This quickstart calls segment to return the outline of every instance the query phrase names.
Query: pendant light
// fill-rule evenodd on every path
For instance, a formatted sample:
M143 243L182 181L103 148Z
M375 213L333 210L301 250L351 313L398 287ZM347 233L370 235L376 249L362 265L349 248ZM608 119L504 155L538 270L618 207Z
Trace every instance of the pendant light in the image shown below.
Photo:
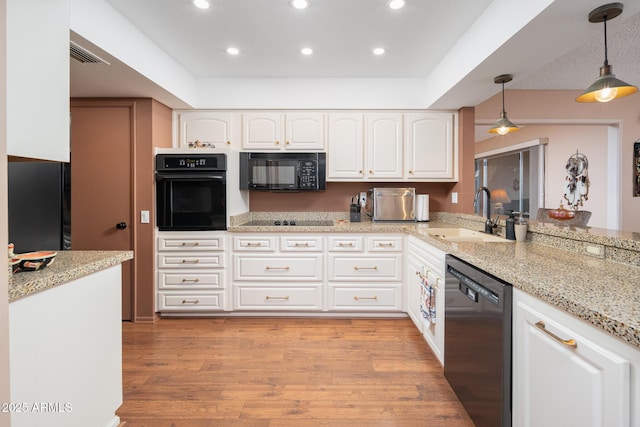
M494 83L498 84L502 84L502 111L500 115L500 118L488 132L491 133L502 135L519 130L519 127L510 122L507 116L504 105L504 84L513 80L513 75L509 74L504 74L498 76L494 78Z
M589 17L589 22L594 23L604 22L604 42L605 54L604 65L600 68L600 72L599 76L593 84L582 94L576 98L576 102L608 102L614 99L630 95L638 91L637 87L629 84L616 78L612 71L612 67L608 64L607 49L607 29L606 25L607 21L613 19L621 14L623 9L623 3L612 3L597 8L590 12Z

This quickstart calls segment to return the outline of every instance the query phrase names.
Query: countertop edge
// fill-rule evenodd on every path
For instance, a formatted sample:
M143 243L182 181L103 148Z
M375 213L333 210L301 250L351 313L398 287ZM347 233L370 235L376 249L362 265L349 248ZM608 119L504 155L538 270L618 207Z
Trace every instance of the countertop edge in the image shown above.
M114 266L134 258L134 251L60 251L51 265L40 271L13 273L9 283L9 299L10 303L68 282Z

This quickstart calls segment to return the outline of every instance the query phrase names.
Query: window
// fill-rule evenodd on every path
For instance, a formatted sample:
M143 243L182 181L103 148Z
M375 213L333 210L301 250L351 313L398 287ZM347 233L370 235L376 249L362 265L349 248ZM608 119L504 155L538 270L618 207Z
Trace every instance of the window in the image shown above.
M482 186L487 187L491 193L491 202L490 211L492 215L508 215L513 212L520 212L531 215L535 218L544 191L542 186L544 170L544 145L537 144L523 149L499 153L486 153L480 154L475 163L475 186L476 190ZM481 202L475 208L475 213L481 215L485 214L486 195L482 196Z

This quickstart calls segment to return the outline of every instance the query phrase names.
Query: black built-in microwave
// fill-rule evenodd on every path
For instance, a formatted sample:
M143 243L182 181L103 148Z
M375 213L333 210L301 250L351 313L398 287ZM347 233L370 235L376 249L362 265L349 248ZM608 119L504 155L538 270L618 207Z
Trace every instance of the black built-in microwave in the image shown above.
M240 181L239 186L241 190L282 191L321 191L326 189L326 153L317 152L277 153L253 152L241 152L239 171Z

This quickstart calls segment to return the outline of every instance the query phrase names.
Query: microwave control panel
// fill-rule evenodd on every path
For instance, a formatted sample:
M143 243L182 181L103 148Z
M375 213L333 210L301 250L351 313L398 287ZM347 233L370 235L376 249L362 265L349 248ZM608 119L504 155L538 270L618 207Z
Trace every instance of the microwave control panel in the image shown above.
M310 160L302 160L298 162L299 178L300 179L299 186L300 189L316 189L318 184L317 181L317 162Z

